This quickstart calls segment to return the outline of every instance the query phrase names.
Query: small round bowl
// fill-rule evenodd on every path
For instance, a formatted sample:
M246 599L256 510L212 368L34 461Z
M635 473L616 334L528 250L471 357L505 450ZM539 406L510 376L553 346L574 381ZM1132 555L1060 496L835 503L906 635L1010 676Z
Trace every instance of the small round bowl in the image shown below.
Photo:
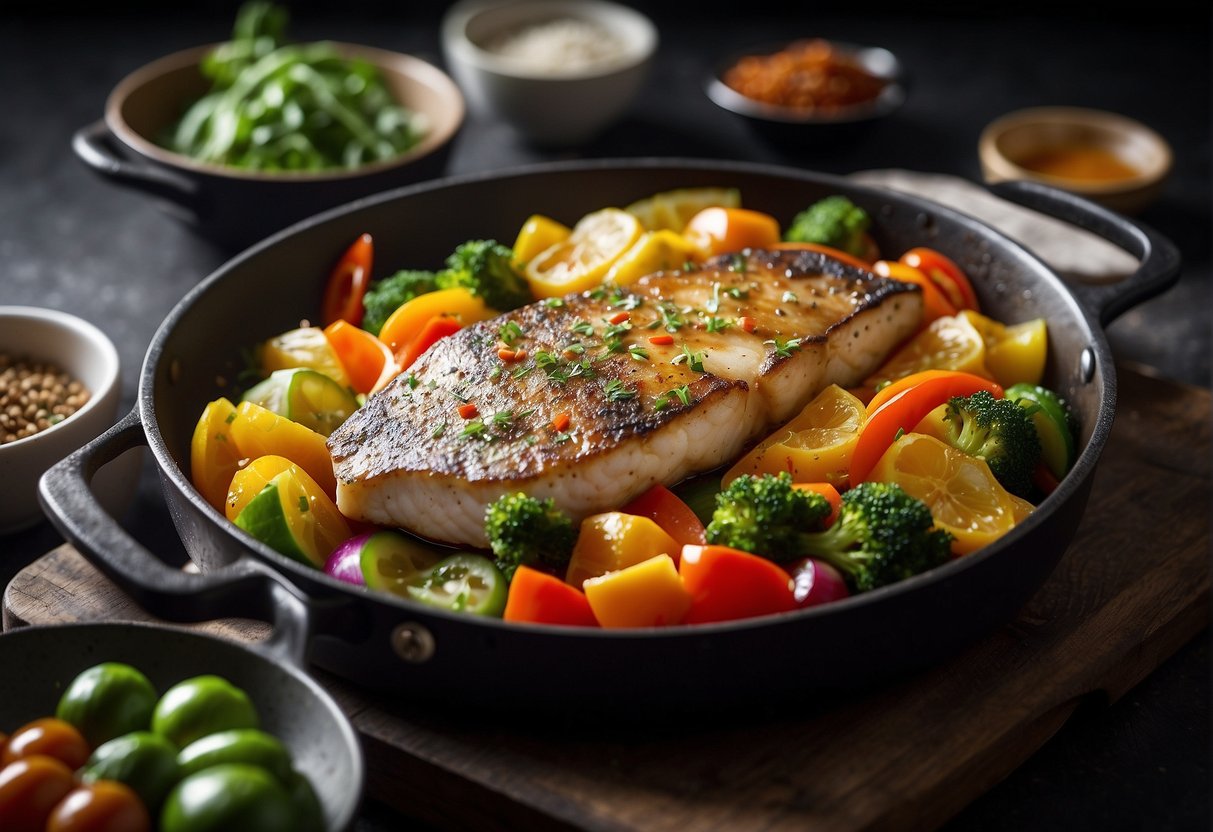
M82 161L100 175L120 185L148 193L160 199L161 206L206 237L227 248L243 247L307 216L372 193L442 175L453 139L465 120L464 97L450 77L432 65L412 56L359 45L332 43L342 57L366 61L378 68L396 100L425 117L429 130L416 146L396 158L351 169L316 172L260 172L200 162L162 147L156 141L211 84L199 71L199 64L215 45L197 47L170 55L142 67L119 82L107 100L104 119L79 130L73 140L73 149Z
M797 108L775 105L747 97L726 84L723 79L727 71L744 57L776 54L804 37L792 41L762 45L736 51L720 62L706 81L705 89L708 96L716 105L742 118L758 133L775 143L790 147L811 146L823 141L849 138L900 108L907 98L907 84L903 67L895 55L887 49L834 41L828 41L833 48L871 75L886 82L886 86L874 99L826 114Z
M0 446L0 533L12 532L34 524L42 518L37 495L37 485L40 477L49 467L107 429L115 420L120 394L120 371L118 354L112 342L95 326L80 318L58 311L30 307L0 306L0 352L13 357L53 363L90 390L90 397L83 407L57 424L31 436Z
M454 5L442 23L442 40L447 63L475 109L503 118L530 141L543 146L572 146L588 141L620 117L639 91L658 43L657 29L647 17L625 6L601 0L472 0ZM625 48L618 57L583 70L557 73L542 72L485 48L496 38L537 24L565 18L590 22L613 34Z
M1068 107L1042 107L1017 111L999 118L986 127L979 140L979 155L985 181L992 183L1009 180L1031 180L1069 191L1126 214L1137 213L1157 197L1172 166L1172 152L1166 141L1156 132L1140 122L1117 114L1098 110ZM1110 152L1122 162L1135 170L1134 174L1112 179L1073 178L1045 173L1023 166L1034 156L1053 151L1088 148Z

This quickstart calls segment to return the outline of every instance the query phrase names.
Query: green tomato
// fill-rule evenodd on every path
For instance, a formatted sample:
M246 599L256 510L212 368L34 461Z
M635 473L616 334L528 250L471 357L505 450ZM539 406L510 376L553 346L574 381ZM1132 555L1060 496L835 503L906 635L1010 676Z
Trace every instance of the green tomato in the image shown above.
M259 767L243 763L226 763L202 770L181 780L168 795L160 815L160 832L299 832L299 819L296 806L287 790L273 775Z
M298 832L324 832L325 826L325 816L323 808L308 778L299 772L292 771L290 781L288 785L289 793L297 811L300 824Z
M448 610L487 616L502 616L507 598L506 580L494 563L486 557L473 554L457 554L446 558L413 579L406 588L408 596L423 603Z
M232 729L257 728L259 721L255 708L246 693L219 676L204 675L182 681L168 690L156 705L152 717L152 730L182 748L207 735Z
M103 663L83 671L70 684L60 699L55 715L78 729L91 747L95 748L116 737L148 729L157 698L156 690L146 676L130 665L119 663Z
M284 745L276 738L262 731L253 729L234 729L210 734L186 746L176 758L182 777L191 775L211 766L224 763L246 763L264 768L285 785L289 785L292 772L290 755Z
M148 731L138 731L112 739L98 747L81 770L80 779L86 784L92 784L100 780L112 780L124 783L137 793L144 805L154 812L179 778L176 748L162 736Z

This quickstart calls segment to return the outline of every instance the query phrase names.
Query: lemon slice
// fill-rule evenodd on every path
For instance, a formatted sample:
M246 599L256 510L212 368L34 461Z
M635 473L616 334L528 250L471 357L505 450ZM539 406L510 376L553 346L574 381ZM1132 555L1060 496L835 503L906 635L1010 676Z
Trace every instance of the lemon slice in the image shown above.
M543 215L534 214L522 226L513 246L514 261L519 264L527 263L541 252L554 245L567 239L571 233L571 229L556 221Z
M324 334L323 330L317 327L306 327L289 331L270 339L260 346L259 355L261 368L267 375L281 369L306 368L316 370L332 379L344 388L350 386L348 375Z
M641 277L659 271L681 268L691 258L697 254L696 249L681 235L668 229L645 233L625 252L617 260L607 273L606 282L621 286L629 285Z
M703 187L678 189L659 193L628 205L625 210L637 218L645 230L654 231L667 229L681 234L691 218L705 208L714 207L736 208L741 206L740 192L737 188Z
M1024 505L1012 498L995 478L984 461L966 454L932 436L910 433L894 442L874 467L869 480L897 483L908 493L924 502L930 508L936 527L953 534L952 551L954 555L968 554L996 540L1012 528L1025 511Z
M1044 373L1047 351L1047 325L1043 317L1022 323L1008 326L971 310L966 310L960 313L982 336L985 344L985 364L990 373L999 384L1006 387L1019 383L1039 384Z
M606 208L587 215L578 222L568 238L551 246L532 259L526 266L526 277L534 294L539 298L554 297L590 289L600 284L613 263L636 242L642 233L642 227L635 217L619 209Z
M866 416L866 409L859 399L836 385L831 385L806 406L797 417L767 438L732 467L721 480L724 487L741 474L762 475L789 471L794 482L842 484L846 483L851 456Z
M874 386L885 381L893 381L924 370L951 370L967 372L986 378L992 378L985 364L986 347L984 337L965 316L944 316L937 319L905 345L865 381L866 386Z

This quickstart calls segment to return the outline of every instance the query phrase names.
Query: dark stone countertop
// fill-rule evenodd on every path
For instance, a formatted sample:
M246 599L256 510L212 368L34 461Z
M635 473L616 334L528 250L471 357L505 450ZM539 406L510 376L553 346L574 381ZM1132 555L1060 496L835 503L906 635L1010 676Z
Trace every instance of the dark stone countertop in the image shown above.
M979 178L976 144L980 128L998 115L1027 105L1070 104L1120 111L1154 126L1176 150L1175 170L1161 199L1140 217L1178 243L1186 262L1178 287L1124 315L1108 332L1117 357L1153 366L1167 377L1208 387L1210 376L1210 78L1208 14L1184 16L1173 9L1150 20L1076 10L1063 17L901 14L842 17L805 12L798 21L755 5L744 22L726 14L673 14L654 4L664 43L645 91L625 120L580 152L549 153L527 147L509 128L486 117L472 117L454 147L448 173L483 171L556 158L656 155L745 159L840 173L875 167L902 167ZM123 364L123 408L132 405L143 353L160 321L185 292L227 258L134 194L117 190L92 177L70 154L71 132L99 118L107 91L127 72L170 51L225 37L230 16L221 10L204 18L174 12L118 9L85 16L8 17L0 27L0 96L6 118L0 122L0 304L42 305L81 314L101 327L117 343ZM1204 637L1189 645L1117 704L1082 709L1040 752L951 822L948 830L1093 829L1191 830L1209 828L1209 653ZM791 34L813 34L894 49L913 75L910 101L897 115L851 144L788 154L763 144L701 94L702 80L716 59L740 46L769 42ZM438 60L437 11L375 5L368 15L336 15L321 8L299 13L293 32L300 38L328 37L407 51ZM145 467L137 505L126 520L138 538L162 551L179 549L150 468ZM0 537L0 583L60 540L45 523L25 533ZM381 807L368 806L360 830L386 830L401 822Z

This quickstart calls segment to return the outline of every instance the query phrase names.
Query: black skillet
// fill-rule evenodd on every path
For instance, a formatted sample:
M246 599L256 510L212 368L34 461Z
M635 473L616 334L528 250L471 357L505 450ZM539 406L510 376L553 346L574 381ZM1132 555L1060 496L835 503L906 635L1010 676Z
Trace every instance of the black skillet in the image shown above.
M381 194L302 222L235 258L189 293L161 325L146 355L137 408L113 429L54 468L42 481L41 496L55 524L82 552L157 615L181 618L208 616L272 572L304 593L312 632L309 659L363 685L432 700L584 708L606 713L652 702L727 702L859 683L938 661L1009 620L1054 568L1080 521L1115 409L1115 374L1103 327L1123 311L1169 287L1178 277L1179 255L1170 243L1147 228L1065 193L1027 184L1000 186L997 194L1102 235L1142 260L1137 272L1116 287L1067 286L1027 249L977 221L944 206L840 179L788 169L711 161L632 160L555 164L502 174L458 178ZM510 240L529 214L543 213L569 224L590 211L672 188L708 185L739 186L745 205L772 213L785 224L805 205L832 193L845 193L874 216L876 242L892 255L916 245L932 245L953 257L973 276L984 310L1005 322L1047 317L1051 342L1045 382L1068 398L1079 421L1081 454L1072 472L1030 518L994 545L921 576L845 601L781 616L714 625L631 631L601 631L517 625L454 614L340 584L271 550L242 532L206 503L189 483L189 437L206 401L226 392L240 365L239 350L315 315L328 270L352 239L364 231L374 235L378 276L403 267L435 268L456 244L471 236ZM86 472L141 443L152 447L170 509L186 548L205 574L158 580L153 557L103 514L88 490Z
M289 749L295 768L307 776L323 805L327 831L338 832L352 828L363 786L363 763L357 736L332 698L298 667L304 645L300 619L290 620L298 603L283 598L277 634L258 648L248 648L202 633L138 623L92 623L18 629L0 636L0 666L8 669L0 678L0 729L10 732L36 718L52 715L65 686L81 671L103 661L125 662L142 670L160 693L183 679L206 673L219 674L247 692L257 708L263 730L279 738ZM160 564L156 569L174 571Z

